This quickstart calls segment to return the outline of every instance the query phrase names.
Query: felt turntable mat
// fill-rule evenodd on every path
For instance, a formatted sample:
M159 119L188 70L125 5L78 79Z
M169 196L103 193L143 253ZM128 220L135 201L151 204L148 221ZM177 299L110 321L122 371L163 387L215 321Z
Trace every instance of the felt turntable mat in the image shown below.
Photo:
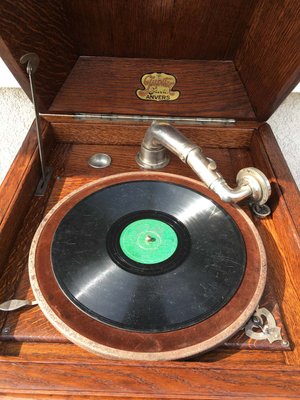
M243 238L235 222L221 206L200 193L176 184L156 181L135 181L122 183L102 189L83 199L68 212L59 224L53 239L51 251L53 272L60 287L66 296L81 310L97 320L119 328L143 332L164 332L183 328L202 321L220 310L232 297L238 288L242 280L246 263L246 252Z

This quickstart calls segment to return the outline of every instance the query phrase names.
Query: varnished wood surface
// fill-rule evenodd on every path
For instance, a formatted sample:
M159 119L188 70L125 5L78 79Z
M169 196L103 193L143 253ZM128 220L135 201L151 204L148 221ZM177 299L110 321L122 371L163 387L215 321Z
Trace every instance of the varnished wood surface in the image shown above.
M2 392L10 391L14 388L13 392L25 392L51 394L81 394L112 397L117 396L125 398L129 396L136 398L144 396L151 398L209 398L213 396L221 398L230 394L231 398L238 396L246 398L264 397L271 396L281 398L295 397L299 395L300 387L300 375L298 371L286 371L284 374L280 371L267 370L227 369L214 366L204 369L198 368L192 363L187 366L173 363L162 365L124 365L120 364L116 365L106 363L97 366L85 364L74 365L58 363L52 363L50 369L48 363L41 362L38 366L34 364L20 362L0 364L0 372L5 378L1 386ZM293 382L292 386L287 382Z
M10 169L0 188L0 270L3 271L4 265L19 227L28 209L31 200L41 176L41 172L37 144L36 132L34 124L33 124ZM41 127L43 136L45 143L45 159L47 160L53 144L53 137L48 123L42 121Z
M228 61L161 60L157 59L133 59L101 57L80 57L68 77L62 88L57 95L50 108L50 113L103 113L145 115L187 116L210 117L222 117L242 119L254 119L254 114L243 85L232 62ZM174 101L147 101L139 99L136 94L136 89L144 89L140 81L143 75L151 72L163 72L174 75L177 81L174 90L180 90L180 97Z
M294 350L290 354L285 353L287 362L291 365L296 365L300 364L300 336L299 331L300 317L300 298L299 293L300 281L298 272L299 266L300 242L300 238L295 225L295 218L292 210L295 210L295 216L297 216L299 209L299 201L285 200L284 189L284 185L279 185L274 170L276 170L276 164L272 165L270 162L273 156L273 151L276 155L277 144L273 136L269 135L268 140L268 148L262 150L260 146L254 146L253 151L253 159L258 168L263 169L271 182L272 192L272 196L269 201L272 211L272 216L262 220L257 219L256 225L265 244L268 259L273 260L269 265L269 274L272 278L274 282L274 287L281 309L284 313L289 335L294 343ZM292 180L287 182L287 192L290 185L291 193L297 190ZM284 172L284 164L279 164L278 169ZM255 138L258 143L260 138ZM289 176L288 170L285 173Z
M8 359L12 362L30 362L34 363L45 362L52 363L63 362L69 364L78 363L95 365L99 364L124 365L141 365L140 361L130 361L108 360L102 358L68 342L62 343L48 343L26 342L22 343L14 341L9 342L0 343L0 363ZM204 369L210 368L212 363L216 363L220 367L230 367L232 369L239 369L247 364L247 369L254 370L262 366L262 363L271 370L281 370L284 363L284 356L283 352L242 350L238 351L227 350L218 348L208 353L197 356L184 361L173 361L172 364L180 366L184 367L192 363ZM156 361L158 362L149 362L145 365L151 365L162 366L171 364L171 362ZM293 367L286 367L292 370Z
M126 2L117 0L100 0L96 1L82 0L63 0L65 11L69 18L72 32L75 40L78 44L80 54L90 56L104 56L150 58L195 59L231 59L239 44L247 23L250 18L257 0L227 0L220 2L216 0L203 1L169 0L127 0Z
M269 125L264 123L259 129L257 134L253 136L251 148L252 148L254 153L264 158L268 157L269 163L272 167L273 172L281 191L293 220L298 233L300 234L300 209L298 206L300 203L300 192L288 168L287 164L277 143L273 133ZM268 149L268 156L265 154Z
M266 121L300 79L300 33L299 29L300 7L298 0L262 1L252 0L200 1L196 2L181 0L174 2L170 0L143 1L143 7L138 0L123 1L53 0L44 0L42 8L38 0L1 0L0 5L0 54L29 96L28 78L24 68L19 65L20 56L29 51L38 53L42 62L36 77L38 98L42 111L46 112L66 79L79 56L129 57L140 58L140 63L149 58L164 60L160 64L152 65L146 60L147 70L135 70L141 75L156 66L163 70L167 67L179 76L178 85L182 79L176 68L177 60L206 60L212 67L208 72L205 68L197 72L183 67L185 77L191 73L190 79L194 79L198 93L198 114L204 116L220 116L253 119L255 114L260 121ZM120 105L116 111L125 110L149 112L151 108L162 113L176 115L176 107L159 107L150 103L141 107ZM63 105L63 109L82 112L99 112L100 104L110 98L101 96L101 102L95 96L91 103L77 110L67 101ZM229 60L233 66L231 72L213 68L215 60ZM82 79L81 90L87 89L89 77L80 71L78 78ZM185 115L197 115L192 106L182 102L186 109ZM124 75L113 69L113 78L120 82ZM96 85L90 84L91 91L98 86L97 92L101 92L101 86L95 76ZM138 88L135 80L130 83L134 90ZM174 69L167 64L173 58ZM105 110L111 109L111 104L103 105Z
M239 48L235 57L234 62L241 77L258 120L263 121L267 120L299 81L300 77L300 2L297 0L284 0L280 1L268 0L263 0L258 2L255 10L249 23L249 28L244 36L244 40Z
M149 126L150 122L135 122L117 121L119 122L98 121L92 118L82 118L49 115L45 117L51 124L52 130L57 141L66 143L89 144L120 145L140 145ZM200 125L177 123L173 125L179 129L190 139L197 142L201 146L213 148L248 148L251 142L253 133L258 124L254 122L237 124L218 124Z
M2 40L0 43L0 53L2 57L12 71L29 98L31 98L28 82L28 76L26 72L26 66L20 66L19 61L20 57L29 52L36 52L40 58L40 65L38 70L35 75L37 97L40 107L40 111L46 111L69 73L78 56L75 43L68 32L68 22L63 9L61 1L57 0L44 0L41 2L38 0L0 0L0 29Z
M7 259L6 266L2 268L1 275L0 296L1 302L13 298L22 276L26 268L24 268L27 264L29 249L29 245L36 230L41 220L55 179L63 167L64 157L68 149L69 145L61 145L58 147L48 146L48 153L51 149L50 165L53 169L53 174L44 196L39 197L34 196L31 189L35 190L36 184L40 176L38 175L37 180L32 187L28 188L27 177L32 175L32 171L35 171L36 165L32 163L22 180L20 192L18 195L18 202L13 209L9 210L9 214L6 220L2 221L3 227L1 241L7 254L11 250ZM1 328L9 314L4 312L0 312L0 324ZM10 248L7 244L8 240L13 241Z
M34 121L22 145L19 150L17 155L12 164L10 169L1 184L0 207L0 224L13 200L17 195L18 186L22 184L22 180L26 174L26 170L28 169L31 160L37 147L37 135L35 125ZM49 125L42 120L41 129L45 135L45 131Z

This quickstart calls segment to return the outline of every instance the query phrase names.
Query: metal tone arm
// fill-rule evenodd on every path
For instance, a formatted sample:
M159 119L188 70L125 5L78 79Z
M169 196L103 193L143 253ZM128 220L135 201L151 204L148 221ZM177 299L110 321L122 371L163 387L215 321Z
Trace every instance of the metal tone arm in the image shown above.
M236 178L237 186L234 188L229 187L223 177L217 170L217 166L214 160L204 156L201 148L187 138L174 127L167 123L154 121L147 131L141 145L140 151L137 155L137 162L142 168L149 169L161 169L169 163L169 157L166 151L168 149L180 158L182 161L190 166L204 183L220 197L224 202L237 202L245 198L250 197L255 203L260 205L265 204L269 197L271 192L270 183L264 174L259 170L253 167L245 168L239 171Z

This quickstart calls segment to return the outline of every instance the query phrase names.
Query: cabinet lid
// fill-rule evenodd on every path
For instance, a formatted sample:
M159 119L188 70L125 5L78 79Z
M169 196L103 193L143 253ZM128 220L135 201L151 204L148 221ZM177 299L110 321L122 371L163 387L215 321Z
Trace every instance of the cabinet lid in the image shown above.
M42 4L35 0L1 0L0 5L0 54L26 93L30 96L28 77L24 66L19 63L20 57L28 52L37 52L41 60L39 68L35 75L36 88L40 111L46 113L102 113L234 118L240 120L267 120L300 79L300 2L296 0L284 0L276 2L269 0L225 0L221 2L214 0L193 1L174 0L129 0L125 2L113 0L44 0Z

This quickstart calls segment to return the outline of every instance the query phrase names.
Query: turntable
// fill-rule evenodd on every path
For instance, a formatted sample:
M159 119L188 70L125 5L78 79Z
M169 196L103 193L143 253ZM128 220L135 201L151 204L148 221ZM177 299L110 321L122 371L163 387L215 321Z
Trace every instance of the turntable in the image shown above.
M34 238L30 253L29 272L34 294L43 312L58 330L73 342L97 354L108 357L143 360L161 360L184 358L206 351L223 342L244 326L255 311L264 289L266 276L266 257L259 235L249 218L237 207L223 205L221 199L217 200L205 186L196 181L175 175L142 172L114 175L83 186L59 202L43 220ZM270 185L263 173L255 168L247 168L238 172L236 189L230 188L218 171L214 161L205 157L200 148L169 124L154 122L147 131L137 158L138 164L150 169L160 169L170 161L165 148L171 148L184 161L192 166L210 187L228 202L241 200L249 194L257 208L264 206L270 195Z
M299 238L298 233L299 195L269 127L264 123L299 78L298 1L281 4L236 1L229 5L209 3L162 4L143 2L143 7L137 8L135 3L72 1L44 2L43 9L31 0L16 5L13 0L5 0L0 4L1 54L35 105L37 117L1 189L0 207L1 217L0 259L2 268L0 283L1 312L0 390L4 395L37 398L51 395L55 398L93 396L124 398L199 398L294 397L300 394L298 372L300 363L298 278Z

